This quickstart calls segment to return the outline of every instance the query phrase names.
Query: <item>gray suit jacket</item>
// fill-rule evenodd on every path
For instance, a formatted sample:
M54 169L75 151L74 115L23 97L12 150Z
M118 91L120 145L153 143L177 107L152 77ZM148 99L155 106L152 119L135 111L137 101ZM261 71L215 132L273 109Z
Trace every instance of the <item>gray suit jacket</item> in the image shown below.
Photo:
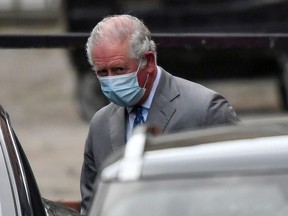
M150 125L154 125L160 127L164 133L170 132L174 132L191 128L202 128L214 125L229 124L235 124L240 121L231 106L223 96L211 90L193 82L173 76L162 69L161 78L153 99L151 107L149 111L146 123ZM125 108L111 103L98 111L94 116L92 120L88 136L86 142L84 154L84 161L82 169L81 179L82 208L86 209L90 198L93 185L101 164L105 158L119 147L125 144Z

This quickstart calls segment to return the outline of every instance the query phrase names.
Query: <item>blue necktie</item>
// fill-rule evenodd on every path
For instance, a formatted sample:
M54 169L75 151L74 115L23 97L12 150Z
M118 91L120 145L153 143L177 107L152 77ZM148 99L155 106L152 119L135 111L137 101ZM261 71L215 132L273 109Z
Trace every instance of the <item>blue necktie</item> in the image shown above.
M142 114L142 109L144 109L140 106L138 107L134 107L132 111L133 112L137 115L136 116L134 120L134 124L133 127L137 127L136 126L144 124L144 118Z

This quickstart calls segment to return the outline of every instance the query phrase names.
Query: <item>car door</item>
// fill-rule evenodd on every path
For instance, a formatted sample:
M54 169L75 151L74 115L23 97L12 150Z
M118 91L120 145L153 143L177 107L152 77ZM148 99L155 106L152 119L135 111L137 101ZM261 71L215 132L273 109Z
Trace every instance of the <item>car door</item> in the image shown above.
M1 150L0 154L1 184L1 188L0 195L1 193L0 208L0 216L9 215L9 216L20 215L29 215L33 216L40 215L46 215L38 188L29 164L27 159L21 146L16 136L10 123L8 114L0 106L0 138Z

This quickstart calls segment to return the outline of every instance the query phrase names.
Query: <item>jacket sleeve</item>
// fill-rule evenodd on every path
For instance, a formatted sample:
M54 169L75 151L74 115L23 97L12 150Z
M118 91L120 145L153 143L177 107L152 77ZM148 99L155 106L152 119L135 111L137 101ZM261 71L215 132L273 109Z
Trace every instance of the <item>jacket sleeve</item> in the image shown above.
M215 92L212 96L210 103L207 110L207 114L204 123L205 126L213 125L217 124L218 125L240 124L240 120L230 104L229 103L223 96Z
M92 139L91 128L90 128L87 139L86 140L84 152L84 160L82 166L80 183L80 187L82 199L81 204L81 213L87 213L88 208L89 208L93 192L93 185L94 185L97 174L97 169L95 166L94 158L92 149Z

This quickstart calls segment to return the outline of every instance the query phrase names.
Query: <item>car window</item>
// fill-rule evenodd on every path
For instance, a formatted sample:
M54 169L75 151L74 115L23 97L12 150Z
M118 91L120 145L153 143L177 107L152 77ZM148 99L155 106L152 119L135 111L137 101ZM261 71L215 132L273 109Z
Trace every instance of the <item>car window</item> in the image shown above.
M263 216L278 215L288 215L288 174L280 172L280 174L252 176L254 175L238 176L228 176L208 178L178 179L162 181L149 181L122 183L114 183L110 186L101 215L110 216L135 216L133 215L144 216L160 216L179 215L183 216L198 215L204 216L209 215L232 215L236 216L241 215L250 216L259 215Z
M4 142L2 131L0 131L0 146L1 144L0 153L0 171L1 175L0 182L0 216L5 215L13 216L16 215L16 207L14 201L14 196L13 198L14 193L11 186L12 184L9 178L13 178L7 169L8 169L5 161L4 154L8 153L5 153Z

